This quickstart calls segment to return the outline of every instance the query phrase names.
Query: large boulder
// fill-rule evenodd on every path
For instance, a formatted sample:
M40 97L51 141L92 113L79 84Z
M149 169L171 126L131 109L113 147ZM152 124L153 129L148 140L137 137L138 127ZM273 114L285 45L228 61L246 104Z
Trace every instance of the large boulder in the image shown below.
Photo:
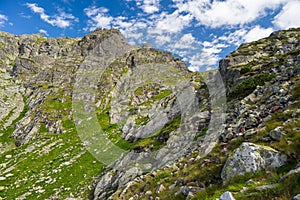
M233 153L227 160L222 170L221 177L223 180L225 182L235 176L240 175L245 175L246 172L253 173L260 171L267 168L276 168L284 165L287 159L287 156L269 147L265 146L257 145L252 143L244 142Z

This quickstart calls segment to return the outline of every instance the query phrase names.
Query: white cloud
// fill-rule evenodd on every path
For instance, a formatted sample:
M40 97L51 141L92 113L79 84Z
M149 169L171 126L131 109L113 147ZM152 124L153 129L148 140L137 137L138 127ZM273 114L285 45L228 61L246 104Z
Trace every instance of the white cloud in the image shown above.
M73 14L68 14L64 12L60 11L59 14L52 16L47 15L45 12L44 8L38 6L37 4L33 3L26 3L26 6L32 10L35 13L39 14L41 19L47 23L52 24L50 25L55 26L60 28L64 28L68 27L72 25L72 22L75 22L79 20L72 15Z
M8 17L2 14L0 14L0 26L3 26L4 24L8 19Z
M213 66L218 62L220 58L219 56L215 54L211 54L210 52L206 51L206 49L202 49L201 52L194 55L189 58L189 63L191 64L189 68L190 70L194 71L198 71L202 69L203 70L211 66Z
M225 1L207 0L190 0L186 1L174 0L173 1L180 12L186 12L191 14L200 24L205 25L209 27L219 27L225 25L241 25L249 23L254 21L261 17L266 15L266 10L271 9L276 9L282 4L289 0L262 0L258 1L248 0L229 0Z
M158 45L163 45L167 43L170 43L172 39L170 36L166 35L158 35L156 38L155 44L156 43Z
M221 43L219 42L225 43L231 45L239 46L240 44L244 42L244 37L247 33L247 30L243 28L242 28L232 32L226 33L220 37L216 38L215 43Z
M187 33L189 34L184 34L180 39L179 41L175 43L173 47L177 49L195 49L196 47L196 43L197 43L195 38L193 37L191 33Z
M149 25L149 21L145 19L146 20L140 19L128 19L127 17L121 16L113 17L109 14L109 10L107 8L103 7L99 7L91 6L92 7L85 8L84 11L86 15L87 15L89 19L88 22L88 26L83 29L86 31L92 31L96 28L116 28L120 30L122 34L126 37L128 42L132 44L138 43L142 43L146 42L146 36L145 31Z
M168 33L177 33L181 32L184 28L190 26L190 23L192 19L192 16L189 14L184 15L179 13L177 9L176 11L175 11L171 14L164 13L164 12L159 15L157 19L155 19L156 25L154 29L151 29L147 32L151 34L155 33L157 34Z
M109 10L108 9L104 7L100 7L98 8L94 6L90 7L84 9L85 14L89 17L92 17L100 13L107 13Z
M160 1L161 0L143 0L143 4L141 6L142 10L146 13L151 14L159 11Z
M96 23L95 26L103 28L109 28L111 27L111 23L113 19L111 16L106 16L101 13L97 14L93 19L93 21Z
M255 26L250 28L242 28L232 32L226 32L222 35L218 37L214 35L211 35L211 40L201 42L201 47L198 48L198 53L193 52L186 55L187 59L191 65L190 65L189 69L193 71L197 71L216 67L220 59L220 55L227 47L232 46L238 46L243 43L248 42L254 41L268 36L274 30L271 28L264 28L259 26Z
M247 34L243 37L245 42L250 42L258 40L262 38L267 37L274 31L273 28L263 28L259 26L255 26L254 28L247 32Z
M38 6L37 4L33 3L26 3L26 6L30 8L34 13L38 13L41 14L45 12L43 8L39 7Z
M246 43L258 40L262 38L268 37L274 30L274 29L270 27L268 28L264 28L258 25L256 25L256 26L248 28L242 28L232 32L230 32L221 36L221 37L216 38L214 42L216 44L220 44L220 42L224 44L238 46L243 43Z
M116 18L115 18L113 22L113 25L120 29L127 29L133 26L133 22L128 21L128 19L126 17L120 16Z
M287 3L283 8L279 14L275 17L273 22L275 26L280 27L278 28L286 29L294 27L300 27L300 1L298 1L294 0Z
M92 30L96 28L111 28L111 23L115 19L107 14L109 10L107 8L101 7L98 8L94 6L91 7L85 8L84 10L85 14L91 19L88 22L89 26L88 30Z
M42 29L40 29L39 32L40 33L44 34L45 36L49 36L48 32L46 30Z
M144 13L148 14L152 14L159 11L160 7L160 0L126 0L126 2L135 2L137 7L143 10Z

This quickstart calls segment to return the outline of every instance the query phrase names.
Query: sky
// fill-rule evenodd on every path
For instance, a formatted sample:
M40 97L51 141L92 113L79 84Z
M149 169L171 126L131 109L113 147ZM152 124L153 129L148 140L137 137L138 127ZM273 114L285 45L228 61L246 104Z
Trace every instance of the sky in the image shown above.
M184 60L192 71L202 71L216 68L219 61L243 43L254 41L268 36L274 31L296 27L300 27L300 0L122 0L55 0L0 0L0 30L19 35L20 34L43 33L45 37L59 37L63 36L74 37L81 37L97 28L118 28L130 43L140 45L147 43L158 49L169 51Z

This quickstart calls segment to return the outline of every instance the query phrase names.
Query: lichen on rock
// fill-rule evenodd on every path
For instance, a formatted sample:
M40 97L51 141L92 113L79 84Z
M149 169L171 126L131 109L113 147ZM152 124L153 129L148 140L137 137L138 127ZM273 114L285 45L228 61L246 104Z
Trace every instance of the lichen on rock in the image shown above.
M244 175L247 173L253 173L258 172L264 169L271 168L276 168L281 166L285 164L287 159L287 156L269 147L265 146L258 145L251 143L245 142L240 145L240 147L235 150L232 155L230 155L225 164L223 168L221 176L224 182L226 182L232 178L238 175Z

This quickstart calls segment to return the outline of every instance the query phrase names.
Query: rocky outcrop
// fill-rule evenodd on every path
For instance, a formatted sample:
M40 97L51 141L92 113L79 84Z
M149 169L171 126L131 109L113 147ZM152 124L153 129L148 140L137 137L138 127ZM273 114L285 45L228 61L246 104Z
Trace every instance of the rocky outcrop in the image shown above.
M222 171L221 177L225 182L236 176L240 175L244 175L247 173L255 173L267 168L276 168L281 166L285 164L288 156L282 154L279 152L269 147L265 146L258 145L251 143L247 143L245 142L237 149L234 152L227 160Z
M285 75L290 75L296 71L299 73L299 66L295 69L291 70L285 69L283 68L290 67L295 62L300 62L299 51L299 44L298 29L291 29L288 31L279 31L275 32L268 38L261 39L255 42L241 45L237 50L230 54L220 61L219 66L219 70L227 87L227 94L229 95L235 88L235 87L248 78L258 73L267 72L271 73L278 72L282 70L289 70Z

